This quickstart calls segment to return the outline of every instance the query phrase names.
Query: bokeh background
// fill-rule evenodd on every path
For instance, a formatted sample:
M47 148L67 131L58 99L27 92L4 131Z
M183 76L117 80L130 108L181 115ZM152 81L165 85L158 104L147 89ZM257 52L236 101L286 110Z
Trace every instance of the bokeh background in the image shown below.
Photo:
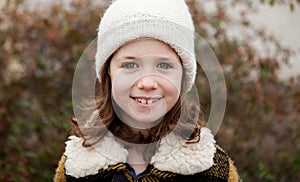
M294 30L293 26L288 27L283 23L291 20L280 14L275 13L269 9L282 9L291 16L295 27L300 25L300 17L292 15L299 13L299 1L264 0L256 1L248 1L226 0L222 1L188 0L197 31L211 46L219 60L225 75L228 92L228 98L225 117L216 137L218 142L229 154L233 158L243 181L300 181L300 85L299 48L296 44L299 40L295 34L295 44L290 46L282 37L274 35L266 22L281 20L282 24L278 24L282 30L286 30L285 35ZM1 0L0 7L0 155L0 181L51 181L58 161L64 150L64 142L70 133L70 119L73 115L72 104L72 80L76 65L83 51L96 36L96 30L101 16L110 2L104 0L92 1L67 0L60 1ZM209 87L205 76L200 67L197 81L203 111L209 116L210 100ZM268 20L263 19L267 16L272 17Z

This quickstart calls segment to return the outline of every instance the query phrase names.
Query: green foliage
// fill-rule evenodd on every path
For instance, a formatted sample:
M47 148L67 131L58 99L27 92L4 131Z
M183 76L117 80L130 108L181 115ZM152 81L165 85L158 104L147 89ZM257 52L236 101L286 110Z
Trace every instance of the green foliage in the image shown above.
M263 163L258 163L258 179L268 181L274 181L274 176L272 170L264 165Z
M217 140L235 160L243 181L298 181L300 172L298 163L300 147L299 144L300 128L299 124L300 119L299 94L300 87L299 82L295 78L289 81L283 82L278 79L278 73L281 64L287 64L292 52L281 46L281 43L273 37L259 30L255 30L247 20L243 19L239 22L231 19L224 12L224 8L221 1L218 6L218 12L208 17L203 9L194 9L194 19L198 19L196 26L201 33L207 40L211 40L214 51L223 67L228 91L228 99L224 121L217 135ZM199 86L200 98L204 106L205 113L209 113L210 94L207 81L203 72L199 71L197 81ZM227 31L221 24L238 24L247 30L252 30L253 34L243 40L238 40L228 36ZM271 44L275 46L276 51L270 56L260 56L255 48L249 43L257 38L263 40L264 48ZM190 7L200 7L194 1ZM208 29L204 22L209 22L211 26ZM212 36L207 36L211 32L215 32ZM241 12L244 15L248 12Z
M69 134L70 120L73 114L71 95L71 89L74 70L78 60L88 43L96 37L96 29L102 8L92 6L86 2L75 2L72 6L73 10L67 11L58 5L44 12L28 11L16 11L21 2L17 2L14 4L11 2L10 10L2 9L0 19L1 24L0 41L1 45L0 50L1 67L0 82L1 91L0 96L0 116L1 120L0 127L0 143L2 147L0 154L1 158L0 163L1 168L0 173L0 181L51 181L58 161L64 150L64 142Z
M17 11L23 1L16 1L15 5L3 10L0 15L0 51L0 144L2 148L0 152L0 181L51 181L58 161L64 149L64 142L69 134L70 120L72 113L71 87L75 67L83 51L96 36L96 29L98 25L100 16L104 12L104 7L92 5L88 2L76 1L71 5L71 10L67 11L60 6L55 6L44 12L30 11ZM284 83L279 80L277 76L281 64L289 63L290 51L281 46L280 42L260 31L256 31L247 21L235 22L227 15L222 3L218 3L218 11L211 16L195 1L189 1L197 32L211 44L224 70L228 92L228 99L225 118L217 136L218 141L234 160L242 179L246 181L299 181L300 171L300 144L300 86L296 79L292 79L288 82ZM231 23L236 23L247 29L254 30L255 34L242 41L227 36L227 30L223 27ZM209 114L210 100L210 94L205 75L199 69L199 75L197 79L203 109ZM259 56L254 47L248 43L255 37L275 45L276 50L274 55L267 57ZM210 30L215 30L212 36ZM270 1L271 4L278 1Z

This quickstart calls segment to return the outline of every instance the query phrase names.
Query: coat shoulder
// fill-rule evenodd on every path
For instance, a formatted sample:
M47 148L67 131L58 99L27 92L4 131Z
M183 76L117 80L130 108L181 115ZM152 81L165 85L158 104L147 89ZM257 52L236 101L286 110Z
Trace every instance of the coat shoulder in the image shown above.
M216 152L214 158L214 165L209 169L203 172L204 177L205 176L217 178L219 181L236 182L240 181L238 173L233 161L223 149L218 145L216 145Z

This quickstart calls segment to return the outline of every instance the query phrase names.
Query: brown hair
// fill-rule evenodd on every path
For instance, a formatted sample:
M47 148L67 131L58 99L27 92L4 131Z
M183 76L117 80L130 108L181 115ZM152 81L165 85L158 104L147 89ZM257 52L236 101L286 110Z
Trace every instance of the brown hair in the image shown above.
M96 143L105 135L108 130L115 136L125 142L139 144L149 144L157 141L172 131L186 139L188 143L198 142L203 119L203 115L200 109L195 104L187 103L185 100L186 97L185 82L182 82L181 90L181 94L178 100L171 110L167 112L160 123L148 129L136 129L129 126L120 120L116 114L113 107L113 100L111 97L111 80L109 74L109 67L111 58L103 65L100 76L101 86L99 82L96 83L96 96L95 94L97 111L89 116L89 124L85 126L79 126L75 118L72 119L73 123L73 132L78 136L83 138L84 140L83 146L87 147ZM185 77L185 74L183 70L183 81Z

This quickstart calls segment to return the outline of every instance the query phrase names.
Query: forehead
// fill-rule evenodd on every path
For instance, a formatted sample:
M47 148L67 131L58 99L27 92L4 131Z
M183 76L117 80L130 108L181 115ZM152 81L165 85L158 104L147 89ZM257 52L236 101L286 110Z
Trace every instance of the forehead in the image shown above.
M172 58L172 59L176 59L180 60L176 52L167 44L161 41L154 39L148 38L144 38L142 39L134 40L127 43L121 47L115 52L114 57L116 59L124 57L139 57L149 55L155 55Z

